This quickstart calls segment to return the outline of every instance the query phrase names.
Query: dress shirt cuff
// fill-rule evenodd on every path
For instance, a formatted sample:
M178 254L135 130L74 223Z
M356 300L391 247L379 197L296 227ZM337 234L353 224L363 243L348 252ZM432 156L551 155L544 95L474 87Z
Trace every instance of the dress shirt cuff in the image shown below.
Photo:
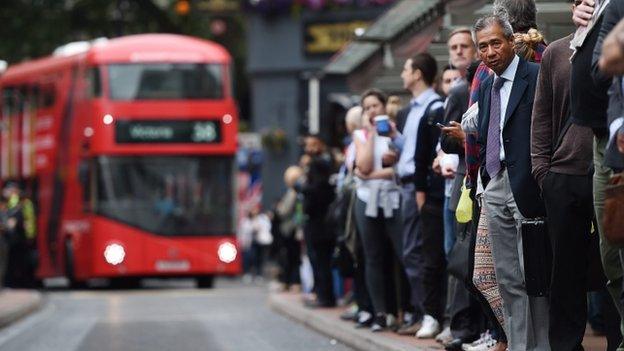
M392 143L396 148L399 152L402 152L405 142L405 138L402 134L398 133L396 134L398 134L393 140L392 138Z

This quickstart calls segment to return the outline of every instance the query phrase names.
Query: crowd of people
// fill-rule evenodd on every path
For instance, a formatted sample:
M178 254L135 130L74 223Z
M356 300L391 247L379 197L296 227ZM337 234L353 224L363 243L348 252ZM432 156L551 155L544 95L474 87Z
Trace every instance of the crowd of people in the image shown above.
M338 285L348 286L354 300L341 317L374 332L391 329L400 334L436 339L448 350L581 350L587 322L597 326L596 315L604 315L603 324L617 325L618 321L605 315L623 316L623 255L614 241L624 232L624 227L613 227L624 214L622 192L611 191L619 178L613 175L624 170L624 83L624 0L572 0L570 17L578 29L564 38L545 38L537 27L535 0L494 0L493 13L478 19L472 28L455 28L448 37L449 65L441 70L430 53L418 53L406 60L401 75L404 88L412 95L408 105L401 107L399 99L372 88L361 95L361 105L350 109L345 119L349 136L343 153L332 153L317 134L305 136L304 154L299 163L288 168L283 178L288 189L273 211L273 235L279 242L281 278L285 288L298 285L302 246L311 263L314 279L314 294L304 302L310 308L336 306ZM608 350L624 350L620 328L603 327L608 339ZM596 307L595 293L611 294ZM605 220L605 201L610 219Z

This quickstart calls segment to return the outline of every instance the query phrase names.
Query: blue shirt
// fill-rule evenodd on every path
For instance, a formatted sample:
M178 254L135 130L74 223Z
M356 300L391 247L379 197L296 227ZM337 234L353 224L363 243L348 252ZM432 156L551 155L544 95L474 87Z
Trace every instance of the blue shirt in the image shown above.
M397 166L397 173L400 178L415 174L415 164L414 159L417 143L418 127L428 105L433 101L441 98L431 87L416 97L411 102L411 109L407 117L402 136L397 137L396 143L403 146ZM444 106L442 102L432 105L433 109Z

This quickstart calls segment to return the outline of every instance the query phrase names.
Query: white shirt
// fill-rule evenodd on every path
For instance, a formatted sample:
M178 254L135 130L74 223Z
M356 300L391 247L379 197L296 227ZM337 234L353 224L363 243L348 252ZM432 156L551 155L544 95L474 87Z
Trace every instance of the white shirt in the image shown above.
M506 112L509 100L517 70L519 62L519 58L516 54L514 58L505 71L501 75L500 77L505 78L505 80L500 90L501 113L500 120L500 160L503 161L505 160L505 154L503 140L503 129L505 121ZM499 76L495 74L494 80L499 77Z
M394 181L387 179L372 179L364 180L356 177L356 194L358 199L368 204L372 191L378 191L381 197L378 204L389 203L393 209L399 209L400 197L398 190ZM353 138L365 143L367 139L371 137L375 138L374 143L373 166L373 170L379 170L383 169L382 161L382 157L389 149L389 144L391 141L390 137L381 136L374 134L366 136L364 130L360 129L353 132Z
M403 177L413 175L415 172L415 165L414 158L416 149L418 130L421 118L430 102L436 99L440 99L440 96L431 88L429 88L413 99L410 103L412 107L407 117L402 135L404 139L404 142L400 157L397 166L397 173L399 177ZM443 102L440 102L439 106L443 106ZM432 108L436 108L435 104Z

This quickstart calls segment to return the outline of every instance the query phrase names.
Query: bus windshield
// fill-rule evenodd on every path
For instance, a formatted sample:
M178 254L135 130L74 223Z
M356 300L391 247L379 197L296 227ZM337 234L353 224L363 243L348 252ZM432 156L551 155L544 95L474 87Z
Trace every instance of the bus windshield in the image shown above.
M112 100L160 100L183 99L207 99L212 100L223 99L224 95L223 78L223 65L219 64L184 63L151 63L147 64L113 64L108 66L109 84L109 95Z
M98 214L158 235L171 236L211 236L230 235L234 234L233 221L234 216L233 159L228 157L171 157L149 156L115 157L101 156L96 159L97 182L95 211Z

